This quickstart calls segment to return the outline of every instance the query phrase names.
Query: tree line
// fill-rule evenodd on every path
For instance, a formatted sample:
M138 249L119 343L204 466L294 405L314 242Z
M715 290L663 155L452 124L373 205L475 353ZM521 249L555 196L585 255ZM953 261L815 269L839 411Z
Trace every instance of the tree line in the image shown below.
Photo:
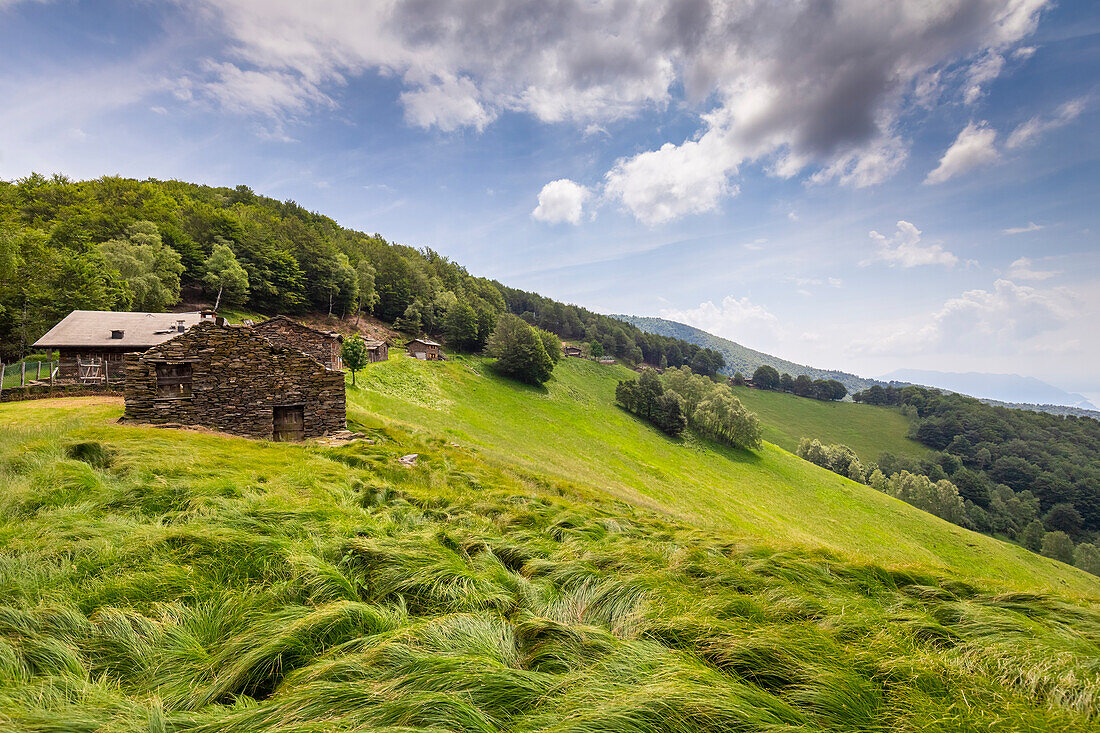
M13 182L0 182L0 359L8 361L24 357L35 340L73 309L163 311L184 300L202 298L219 306L269 314L317 311L340 317L370 315L410 335L425 333L444 339L453 348L466 351L485 350L504 313L512 313L530 325L567 338L599 343L604 352L631 363L649 362L659 367L689 365L698 372L713 374L724 365L719 353L680 340L645 334L629 324L469 274L463 267L430 249L416 249L344 227L295 203L259 196L246 186L212 187L181 182L104 177L86 182L34 174ZM545 348L547 359L557 357L557 348Z
M688 425L698 434L730 446L747 449L758 448L761 444L761 428L757 414L747 411L728 387L707 376L695 373L687 366L667 369L660 377L654 369L645 369L637 379L619 382L616 389L616 401L629 411L638 415L671 436L679 436Z
M1092 541L1100 537L1100 469L1095 458L1100 450L1100 421L1086 417L1049 414L988 405L974 398L916 386L900 387L874 387L852 396L858 402L899 406L911 419L910 437L933 450L929 469L943 474L958 486L962 496L990 513L991 530L1014 538L1025 527L1019 522L1009 522L992 511L996 490L1000 487L1035 498L1038 517L1055 530L1066 532L1075 541Z
M882 452L877 463L864 465L850 447L840 444L826 445L817 440L803 437L795 453L803 459L899 499L945 520L975 531L1012 540L1032 551L1100 576L1100 546L1095 536L1081 531L1081 518L1070 503L1056 504L1044 513L1037 497L1029 489L1018 492L1003 484L993 486L983 507L966 494L972 494L973 484L963 484L968 491L961 490L954 480L972 481L972 476L958 472L953 476L948 475L936 457L919 459Z
M847 394L847 388L836 379L812 379L804 374L794 378L788 373L780 374L777 369L769 365L762 365L755 370L752 377L752 386L759 389L789 393L804 397L826 401L841 401ZM742 386L748 383L743 374L736 372L731 382L736 386Z

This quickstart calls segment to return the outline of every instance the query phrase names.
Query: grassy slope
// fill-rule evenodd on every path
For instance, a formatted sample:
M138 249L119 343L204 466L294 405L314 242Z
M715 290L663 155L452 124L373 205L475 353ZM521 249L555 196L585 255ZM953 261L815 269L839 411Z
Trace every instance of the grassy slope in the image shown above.
M473 430L459 447L427 430L409 431L389 419L358 412L373 440L336 448L290 445L116 423L120 401L103 397L0 405L0 732L319 733L340 730L585 733L618 730L646 733L877 730L901 731L1092 730L1100 718L1100 604L968 584L916 569L891 570L814 551L751 545L597 496L549 476L570 466L534 473L516 467L543 453L536 443L562 390L581 398L594 434L632 435L598 397L607 378L567 366L547 397L482 377L466 383L462 365L394 362L370 374L409 397L453 412L425 412L441 424L477 393L526 411L533 432L509 443L520 456L487 460L473 446ZM775 448L742 475L764 479L768 463L795 463ZM719 463L732 460L700 446L676 447ZM640 456L607 455L624 475ZM396 458L411 451L421 455L415 468L400 467ZM948 541L931 521L931 541ZM638 435L643 450L661 446Z
M612 404L616 380L632 375L628 370L576 359L563 359L546 389L531 388L494 375L480 359L462 357L446 363L421 363L398 355L359 374L360 390L351 392L349 419L369 425L398 424L464 445L472 445L499 464L516 466L608 494L636 505L654 508L696 525L774 544L828 548L856 560L947 569L966 577L993 579L1020 588L1041 587L1095 595L1100 589L1094 577L1011 545L959 528L884 495L818 468L768 443L758 453L740 452L690 438L685 442L672 441Z
M746 387L734 387L734 393L746 407L759 415L764 428L764 439L793 453L802 437L816 438L827 444L842 443L850 446L864 462L876 461L882 451L921 457L930 451L924 446L906 437L909 426L906 418L894 409L846 402L826 402L798 397L794 395L753 389Z

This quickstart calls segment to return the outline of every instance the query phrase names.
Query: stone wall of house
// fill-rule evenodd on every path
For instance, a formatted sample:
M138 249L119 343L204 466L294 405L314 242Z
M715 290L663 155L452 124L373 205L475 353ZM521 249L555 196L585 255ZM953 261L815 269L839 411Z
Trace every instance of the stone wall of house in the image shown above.
M336 337L281 316L277 316L252 327L275 345L296 349L309 355L331 369L342 369L340 354L340 342Z
M205 426L232 433L258 438L271 438L273 433L274 407L303 405L305 437L314 437L346 428L346 408L343 372L329 369L313 358L299 351L275 345L251 328L219 325L204 321L187 332L141 354L128 354L125 390L125 418L139 422ZM158 397L157 363L192 364L191 397Z

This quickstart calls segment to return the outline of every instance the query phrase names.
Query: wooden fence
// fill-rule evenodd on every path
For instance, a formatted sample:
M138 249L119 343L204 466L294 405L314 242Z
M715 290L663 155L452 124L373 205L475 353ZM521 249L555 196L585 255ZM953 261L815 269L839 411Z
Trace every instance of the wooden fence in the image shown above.
M0 361L0 400L6 391L47 387L51 389L61 381L58 375L59 362L52 360L46 361L28 362L24 361L13 364L4 364ZM119 387L122 381L118 372L121 365L115 367L113 371L109 368L110 362L104 361L93 369L86 369L84 364L80 364L80 373L77 377L64 380L66 386L79 386L93 389Z

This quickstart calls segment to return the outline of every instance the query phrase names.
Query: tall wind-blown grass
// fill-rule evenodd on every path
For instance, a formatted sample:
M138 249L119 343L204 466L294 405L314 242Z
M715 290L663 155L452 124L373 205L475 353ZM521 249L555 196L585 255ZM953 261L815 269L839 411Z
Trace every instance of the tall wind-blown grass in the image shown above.
M817 550L746 545L629 507L578 500L564 485L491 467L467 451L393 432L341 449L275 445L212 436L107 425L92 407L88 416L15 421L0 412L0 731L314 732L343 730L603 732L1100 730L1100 612L1093 602L979 586L922 569L856 564ZM395 458L410 451L422 454L417 468L400 467Z

